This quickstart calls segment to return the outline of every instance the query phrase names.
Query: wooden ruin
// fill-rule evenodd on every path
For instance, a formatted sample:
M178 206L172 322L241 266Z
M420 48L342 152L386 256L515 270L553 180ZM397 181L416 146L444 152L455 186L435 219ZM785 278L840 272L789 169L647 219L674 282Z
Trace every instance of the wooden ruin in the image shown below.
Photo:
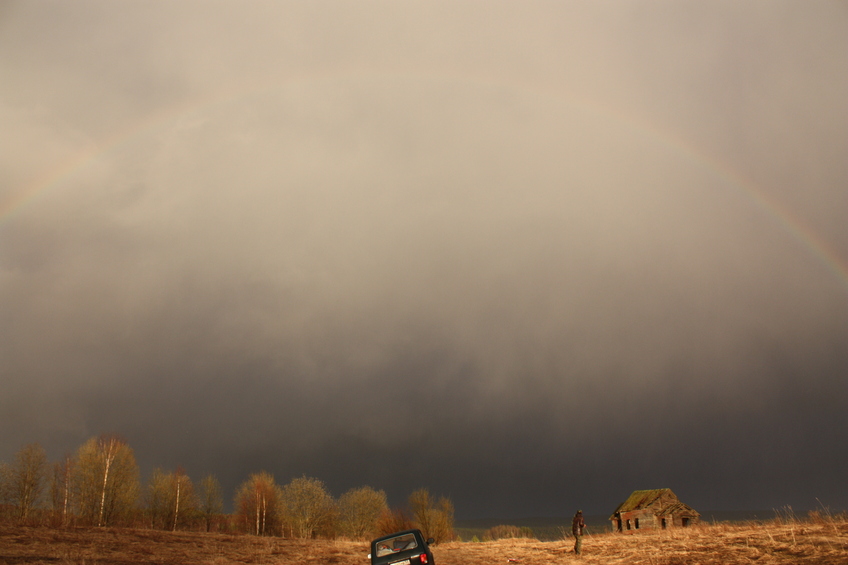
M698 523L700 519L700 514L689 506L681 502L675 494L669 488L659 489L634 491L615 511L610 518L614 532L635 533L639 531L664 529L689 526Z

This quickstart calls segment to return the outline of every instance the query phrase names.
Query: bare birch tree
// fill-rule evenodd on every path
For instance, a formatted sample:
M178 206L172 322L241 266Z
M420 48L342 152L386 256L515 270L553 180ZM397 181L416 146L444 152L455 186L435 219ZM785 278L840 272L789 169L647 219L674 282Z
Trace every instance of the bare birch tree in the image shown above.
M318 479L304 476L293 480L282 489L282 521L294 535L304 539L312 538L319 529L328 525L335 512L335 504L332 497L327 490L323 482Z
M177 472L172 475L172 490L174 503L172 507L173 518L170 522L172 531L176 531L179 520L181 515L180 511L185 509L188 489L190 485L190 481L181 468L178 468Z
M191 522L192 514L196 511L197 503L192 482L181 467L172 473L167 473L158 468L152 473L145 496L148 516L152 528L175 531L179 528L187 526Z
M341 496L338 502L339 526L341 534L353 539L370 539L377 531L377 523L383 512L388 509L386 493L382 490L378 491L368 486L352 489Z
M72 480L74 468L74 460L70 455L66 455L63 461L53 464L53 473L51 485L51 496L53 509L56 522L60 526L65 527L70 522L73 501L72 494Z
M182 468L183 467L179 467L171 476L171 490L173 498L171 526L171 531L176 531L178 527L189 525L193 514L197 511L197 501L192 481Z
M280 498L280 488L275 484L273 476L265 471L253 474L236 490L235 505L237 515L245 526L247 531L255 535L272 535L278 528L278 518Z
M10 467L9 484L12 504L16 507L17 519L22 522L28 519L33 508L39 504L46 485L47 458L44 450L37 442L25 446L16 453L14 464Z
M133 452L126 442L114 436L101 436L88 440L78 451L76 465L77 471L74 476L75 492L81 517L90 524L100 526L110 525L129 516L137 503L139 491L139 473Z

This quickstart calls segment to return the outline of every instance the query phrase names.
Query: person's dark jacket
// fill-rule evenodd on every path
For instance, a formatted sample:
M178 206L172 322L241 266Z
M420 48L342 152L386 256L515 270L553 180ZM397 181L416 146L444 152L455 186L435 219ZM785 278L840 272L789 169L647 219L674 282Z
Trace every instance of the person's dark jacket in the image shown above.
M582 513L578 512L574 517L572 523L572 534L575 536L582 536L584 532L585 524Z

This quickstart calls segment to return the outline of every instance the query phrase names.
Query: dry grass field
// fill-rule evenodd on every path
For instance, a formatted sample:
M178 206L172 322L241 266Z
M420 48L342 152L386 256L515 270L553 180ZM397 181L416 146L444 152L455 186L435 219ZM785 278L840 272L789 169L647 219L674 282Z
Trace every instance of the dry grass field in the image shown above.
M848 564L848 520L828 517L812 521L772 522L761 524L725 524L703 525L685 529L635 535L603 534L585 537L583 556L573 555L571 540L544 542L526 539L471 543L456 542L434 546L434 557L439 565L509 564L538 565L557 563L580 563L596 565L641 564L649 565L818 564ZM368 548L364 542L315 540L305 541L237 535L119 529L60 529L17 527L0 527L0 564L111 565L149 564L169 565L282 564L309 564L366 565Z

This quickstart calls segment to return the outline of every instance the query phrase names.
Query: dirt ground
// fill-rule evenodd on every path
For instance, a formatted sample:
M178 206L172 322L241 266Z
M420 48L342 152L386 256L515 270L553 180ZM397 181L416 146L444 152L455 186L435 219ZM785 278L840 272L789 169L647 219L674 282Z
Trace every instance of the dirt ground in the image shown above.
M671 531L640 533L636 535L604 534L585 537L582 556L573 554L571 540L544 542L526 539L471 543L455 542L433 546L434 560L440 565L510 564L539 565L557 563L581 563L594 565L645 564L649 565L820 564L845 565L848 561L848 521L822 520L817 523L805 522L734 525L724 524L706 525ZM321 563L343 565L367 565L368 543L337 540L289 540L273 537L103 528L54 529L39 527L0 527L0 564L111 565L149 564L168 565L220 565L244 563L277 565Z

